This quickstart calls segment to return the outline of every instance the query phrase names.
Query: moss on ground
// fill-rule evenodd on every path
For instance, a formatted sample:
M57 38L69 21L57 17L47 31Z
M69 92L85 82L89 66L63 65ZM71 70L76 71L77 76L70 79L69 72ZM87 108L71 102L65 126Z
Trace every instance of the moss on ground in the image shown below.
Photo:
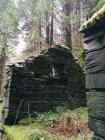
M94 24L98 21L103 17L105 16L105 3L102 8L97 12L87 21L81 26L80 30L84 30L83 29L88 27Z
M68 113L71 116L77 116L82 122L84 117L86 121L87 119L88 121L87 108L79 108L75 110L69 110L65 108L61 107L58 107L55 112L49 111L51 112L45 113L38 113L36 118L31 120L31 124L29 120L30 119L24 119L20 121L18 125L12 126L5 126L6 134L6 135L3 140L65 140L75 140L73 139L80 140L89 140L91 136L91 133L80 133L77 135L72 135L70 136L64 135L57 133L53 133L49 131L49 128L52 128L53 123L57 120L59 120L60 116L67 116Z

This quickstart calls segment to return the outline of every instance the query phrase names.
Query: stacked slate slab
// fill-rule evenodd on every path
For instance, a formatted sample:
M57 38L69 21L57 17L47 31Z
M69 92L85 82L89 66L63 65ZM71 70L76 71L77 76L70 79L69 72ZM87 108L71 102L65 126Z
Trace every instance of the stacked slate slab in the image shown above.
M84 45L85 55L86 73L86 79L87 97L87 101L89 116L89 127L94 133L94 137L91 139L96 140L105 140L105 16L103 16L94 24L86 28L81 30L81 31L84 35Z
M60 105L62 105L71 98L71 95L75 96L82 99L84 96L84 88L83 77L82 72L79 66L76 64L72 54L70 53L68 49L63 48L59 46L55 46L43 51L41 54L36 57L32 56L25 60L25 62L21 62L11 65L9 65L6 72L7 74L4 97L3 102L4 102L3 109L2 118L4 123L8 124L12 124L16 123L21 119L26 116L28 116L32 117L35 112L42 112L51 110ZM70 81L73 88L70 92ZM78 76L78 72L79 70L79 74Z

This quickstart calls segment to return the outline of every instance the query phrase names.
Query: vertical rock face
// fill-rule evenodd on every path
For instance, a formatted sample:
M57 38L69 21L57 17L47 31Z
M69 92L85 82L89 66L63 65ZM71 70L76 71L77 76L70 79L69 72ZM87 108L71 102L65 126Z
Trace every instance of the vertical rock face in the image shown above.
M86 79L87 97L87 103L89 110L89 127L94 133L94 135L93 140L104 140L105 138L105 17L100 19L93 25L89 26L89 27L82 30L81 32L85 34L84 37L84 43L85 55L86 73Z
M17 122L22 118L25 116L31 115L32 116L35 112L39 112L48 111L60 105L62 105L67 101L73 96L79 99L83 99L85 95L84 88L84 81L82 72L80 67L76 64L74 59L72 55L69 51L68 49L65 49L59 46L54 46L42 52L38 57L34 57L34 56L30 57L23 63L19 63L12 65L9 66L7 70L7 81L5 86L4 101L3 113L2 117L5 124L6 123L12 124Z

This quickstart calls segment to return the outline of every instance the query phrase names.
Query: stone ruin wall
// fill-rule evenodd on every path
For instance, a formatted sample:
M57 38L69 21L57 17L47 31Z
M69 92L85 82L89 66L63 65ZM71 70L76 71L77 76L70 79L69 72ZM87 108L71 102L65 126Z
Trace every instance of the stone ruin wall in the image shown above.
M92 140L105 140L105 17L104 13L102 17L95 16L98 15L100 12L96 14L87 22L91 23L91 20L95 18L97 19L95 23L90 25L80 31L84 34L84 42L85 58L86 76L86 86L87 94L86 92L87 99L88 115L89 119L88 124L90 129L94 134L92 138Z
M83 100L84 100L85 96L84 77L84 76L81 69L78 64L76 64L75 60L72 55L69 51L68 49L65 49L59 46L55 46L44 51L39 55L36 57L32 56L25 60L25 62L20 62L16 64L12 65L9 66L6 72L7 74L7 81L6 81L4 97L3 102L3 111L2 118L4 123L8 123L12 124L17 122L17 121L25 116L31 115L32 116L35 112L39 112L48 111L55 108L56 107L63 104L68 101L72 98L76 98L79 102Z

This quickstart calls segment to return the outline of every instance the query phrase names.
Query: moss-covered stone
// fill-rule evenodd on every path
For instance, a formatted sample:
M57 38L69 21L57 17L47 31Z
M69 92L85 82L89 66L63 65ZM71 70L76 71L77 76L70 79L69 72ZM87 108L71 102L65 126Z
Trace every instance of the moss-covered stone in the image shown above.
M82 25L80 28L80 30L82 30L92 25L93 25L98 21L105 16L105 3L102 8L97 12L87 21L83 24Z
M58 46L69 50L71 49L69 48L65 45L61 44L63 45L60 45Z

